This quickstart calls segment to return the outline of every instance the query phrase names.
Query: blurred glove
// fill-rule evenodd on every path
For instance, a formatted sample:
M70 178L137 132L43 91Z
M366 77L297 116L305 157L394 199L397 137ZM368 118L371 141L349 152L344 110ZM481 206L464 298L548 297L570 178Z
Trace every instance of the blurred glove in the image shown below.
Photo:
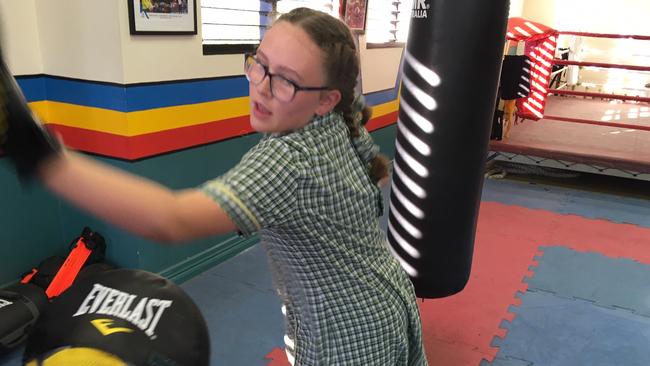
M60 143L40 122L38 118L33 114L15 80L1 56L0 58L0 147L7 155L15 167L18 174L23 181L28 181L35 175L40 165L49 157L59 153L61 149Z

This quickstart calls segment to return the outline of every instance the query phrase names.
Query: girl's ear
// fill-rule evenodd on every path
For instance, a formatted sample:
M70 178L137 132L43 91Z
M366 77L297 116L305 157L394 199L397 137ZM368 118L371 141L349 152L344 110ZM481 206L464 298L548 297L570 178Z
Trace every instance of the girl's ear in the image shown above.
M322 116L330 112L338 103L341 99L341 95L340 91L335 89L336 90L328 90L321 93L319 105L315 111L316 115Z

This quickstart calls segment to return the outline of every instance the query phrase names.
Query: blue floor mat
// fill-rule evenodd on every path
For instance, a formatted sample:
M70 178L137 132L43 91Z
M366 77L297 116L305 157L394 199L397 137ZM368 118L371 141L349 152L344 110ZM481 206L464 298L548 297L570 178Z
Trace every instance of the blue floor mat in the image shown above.
M509 180L493 180L487 179L484 184L482 197L482 201L494 201L506 204L516 205L534 209L541 209L563 214L572 214L581 216L586 218L603 219L618 223L628 223L650 228L650 205L648 200L632 197L628 197L611 194L590 192L567 188Z
M627 259L607 257L599 253L592 252L584 253L574 251L565 247L554 247L539 247L544 253L538 260L539 265L533 269L535 273L533 277L526 280L529 290L546 291L561 297L582 299L593 302L597 305L617 309L626 309L641 315L650 316L650 266Z
M551 366L589 365L593 366L618 365L633 366L650 365L650 318L647 314L650 307L650 266L625 259L606 257L598 253L582 253L563 247L540 247L544 254L537 258L538 266L532 267L535 276L528 279L528 290L520 296L521 306L511 306L510 311L516 315L511 323L504 320L501 327L508 330L505 339L495 338L492 344L500 349L492 363L484 362L481 365L518 366L540 365Z
M484 360L480 363L480 366L488 366L486 365L495 366L534 366L530 361L515 359L517 358L506 357L502 358L497 356L492 362L488 362Z
M195 300L207 321L211 337L212 350L211 365L265 365L268 361L263 357L275 347L284 347L283 317L280 302L272 286L266 256L262 247L257 244L235 257L208 271L182 284L181 287Z
M521 295L522 303L519 307L512 307L511 311L516 314L512 323L505 322L501 325L509 331L503 340L496 338L494 344L500 348L497 355L498 359L512 359L529 361L532 365L557 366L574 366L578 365L601 366L623 365L628 366L646 366L650 364L650 318L637 315L627 311L603 308L586 301L561 298L549 293L529 291ZM487 365L510 365L505 363L494 362Z

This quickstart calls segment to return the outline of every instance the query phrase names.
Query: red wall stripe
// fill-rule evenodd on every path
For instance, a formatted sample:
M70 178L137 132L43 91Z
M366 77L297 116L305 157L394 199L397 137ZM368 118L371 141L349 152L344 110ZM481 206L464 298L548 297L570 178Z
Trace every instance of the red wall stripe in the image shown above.
M54 124L48 124L49 127L65 136L65 144L73 149L118 158L132 160L160 154L248 134L253 132L250 126L248 116L239 117L163 131L130 137L60 125Z
M398 117L398 111L394 111L385 115L373 118L367 123L366 127L368 131L373 131L377 129L385 127L392 124L396 122Z
M249 122L248 115L201 124L130 137L50 123L48 127L64 136L65 144L72 149L122 159L133 160L214 142L248 134L253 132ZM395 111L388 114L371 119L366 126L369 131L380 129L396 122L399 112Z

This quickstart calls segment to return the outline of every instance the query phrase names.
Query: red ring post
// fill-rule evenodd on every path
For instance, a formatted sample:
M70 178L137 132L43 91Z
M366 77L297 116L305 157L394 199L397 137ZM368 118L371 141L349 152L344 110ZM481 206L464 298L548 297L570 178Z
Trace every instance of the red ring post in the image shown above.
M565 31L561 31L560 34L571 35L591 37L602 38L610 38L629 39L646 40L650 40L650 36L636 35L627 35L613 34L599 33L579 32Z
M631 70L642 71L650 71L650 66L627 65L619 64L601 63L597 62L581 61L554 59L553 62L557 65L567 65L586 66L590 66L604 68L614 68Z

